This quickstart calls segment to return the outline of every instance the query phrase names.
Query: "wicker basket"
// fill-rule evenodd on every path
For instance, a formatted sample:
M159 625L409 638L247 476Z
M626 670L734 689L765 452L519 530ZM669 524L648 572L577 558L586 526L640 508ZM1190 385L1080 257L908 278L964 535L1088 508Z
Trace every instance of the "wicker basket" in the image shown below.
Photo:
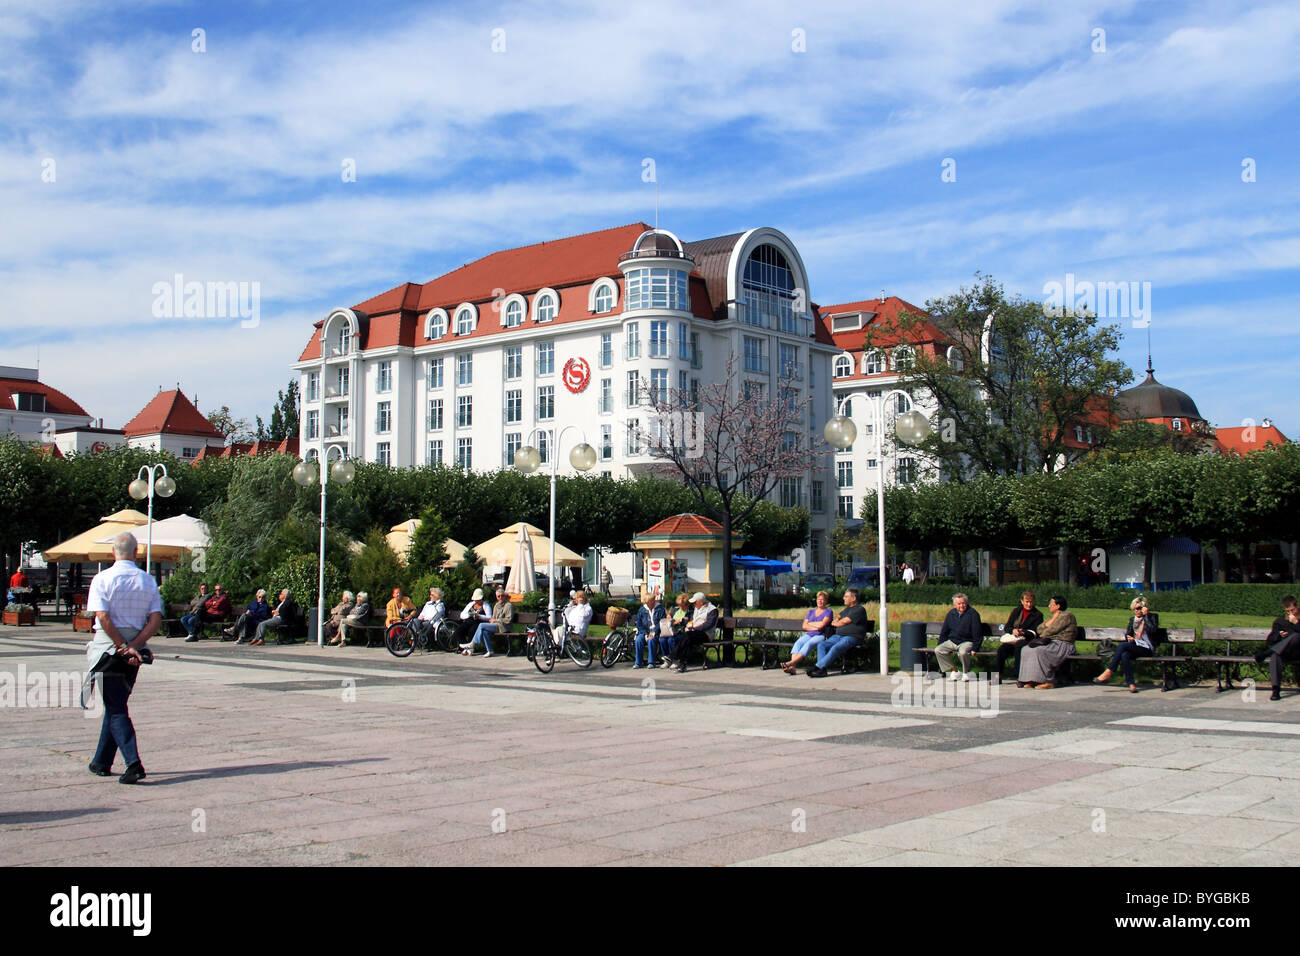
M616 606L611 606L607 608L605 620L607 626L611 628L620 627L627 622L629 615L628 609Z

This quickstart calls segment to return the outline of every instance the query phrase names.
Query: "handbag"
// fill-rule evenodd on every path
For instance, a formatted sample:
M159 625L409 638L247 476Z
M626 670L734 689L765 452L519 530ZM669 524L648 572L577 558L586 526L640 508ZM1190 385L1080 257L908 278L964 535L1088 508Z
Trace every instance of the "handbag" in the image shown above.
M659 621L658 630L659 637L664 638L673 638L675 633L673 627L672 622L669 618L665 617Z

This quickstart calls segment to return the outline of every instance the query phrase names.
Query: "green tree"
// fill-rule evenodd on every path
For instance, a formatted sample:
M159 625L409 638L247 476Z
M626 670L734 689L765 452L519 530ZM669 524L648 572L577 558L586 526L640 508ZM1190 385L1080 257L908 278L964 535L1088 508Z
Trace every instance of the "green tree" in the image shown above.
M448 527L436 508L428 507L420 514L420 522L411 538L407 564L413 575L421 576L430 572L441 573L441 566L449 558L444 543L450 535Z
M257 416L256 436L259 440L277 442L299 436L299 405L298 382L296 377L290 379L285 389L279 391L276 402L271 411L269 428L265 426L261 417Z
M392 588L400 587L409 595L411 574L385 540L384 533L376 527L367 534L361 551L352 562L349 579L354 591L367 591L371 597L372 606L380 608L388 601Z
M236 418L228 406L224 405L207 413L205 417L224 437L227 444L252 441L254 435L254 430L246 418Z

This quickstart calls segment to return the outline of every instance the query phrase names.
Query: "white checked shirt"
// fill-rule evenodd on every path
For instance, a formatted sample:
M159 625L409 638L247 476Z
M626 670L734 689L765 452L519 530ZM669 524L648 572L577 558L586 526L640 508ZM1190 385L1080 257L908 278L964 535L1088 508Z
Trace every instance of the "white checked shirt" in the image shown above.
M162 603L158 587L152 576L136 566L134 562L124 559L117 561L108 569L97 574L91 582L86 607L87 612L106 611L114 626L120 630L141 631L153 612L162 612ZM100 626L100 622L96 618L94 639L87 645L87 658L93 665L103 652L113 650L113 642Z

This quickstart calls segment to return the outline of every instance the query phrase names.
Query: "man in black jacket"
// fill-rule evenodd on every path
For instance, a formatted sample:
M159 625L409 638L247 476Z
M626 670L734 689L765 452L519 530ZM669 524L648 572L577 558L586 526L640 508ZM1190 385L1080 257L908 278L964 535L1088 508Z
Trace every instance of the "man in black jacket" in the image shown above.
M286 588L279 593L279 603L274 609L272 617L258 624L254 640L250 641L250 646L263 645L266 631L269 627L284 626L291 628L298 625L301 615L298 606Z
M1027 632L1036 632L1043 621L1043 614L1035 605L1035 594L1031 591L1025 591L1022 595L1020 605L1012 610L1003 629L1002 642L998 645L996 661L996 673L1000 675L1008 658L1014 657L1014 674L1019 674L1022 649L1033 635Z
M1256 655L1256 660L1261 663L1267 661L1269 665L1272 690L1270 700L1280 700L1282 669L1286 664L1300 660L1300 609L1294 596L1285 596L1283 602L1284 615L1275 620L1267 638L1269 647Z
M969 604L967 594L959 593L953 597L953 609L949 611L943 623L936 653L941 672L947 672L951 680L970 680L970 671L974 652L983 644L982 624L979 614ZM961 675L957 673L953 658L955 653L962 665Z

